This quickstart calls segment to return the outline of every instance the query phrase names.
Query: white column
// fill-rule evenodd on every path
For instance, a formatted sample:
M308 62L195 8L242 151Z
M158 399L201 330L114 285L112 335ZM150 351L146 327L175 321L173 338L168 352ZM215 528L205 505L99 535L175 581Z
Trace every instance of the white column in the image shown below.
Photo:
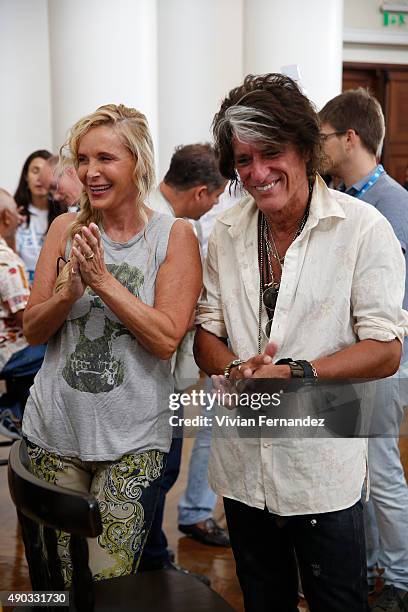
M49 0L49 8L54 147L58 148L64 142L68 129L80 118L104 104L121 103L138 109L147 116L153 137L157 143L157 71L156 0L53 0Z
M320 109L330 99L341 92L342 70L343 0L314 0L310 3L303 0L244 0L244 68L246 73L256 73L281 72L281 66L298 65L300 69L301 82L307 94Z
M23 163L30 153L38 149L51 149L51 120L47 5L47 0L0 0L0 77L1 89L0 102L1 132L0 161L0 186L12 192L16 189Z
M159 177L162 178L168 167L171 156L176 145L207 141L211 138L210 125L221 100L230 89L239 84L243 77L242 56L242 10L243 0L158 0L158 50L159 72L159 130L160 164Z

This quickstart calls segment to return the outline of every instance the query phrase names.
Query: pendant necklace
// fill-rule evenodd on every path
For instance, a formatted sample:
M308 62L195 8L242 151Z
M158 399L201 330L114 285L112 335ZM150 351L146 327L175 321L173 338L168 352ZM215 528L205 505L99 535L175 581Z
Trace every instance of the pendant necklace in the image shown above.
M283 267L287 249L284 256L280 257L267 219L264 214L260 210L260 227L258 232L260 280L259 302L258 325L258 354L262 353L262 326L261 322L263 305L265 306L267 313L270 318L266 326L265 333L269 337L280 287L280 282L274 280L271 256L275 258L279 264L281 275L283 271ZM304 214L294 235L288 247L288 249L302 232L306 224L309 215L313 184L309 186L309 196L306 208Z

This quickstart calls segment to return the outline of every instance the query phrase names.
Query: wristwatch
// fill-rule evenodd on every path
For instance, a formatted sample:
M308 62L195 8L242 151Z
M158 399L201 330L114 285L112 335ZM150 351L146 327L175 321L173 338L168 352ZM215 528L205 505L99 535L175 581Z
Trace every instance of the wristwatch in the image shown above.
M226 379L229 379L230 375L230 372L232 368L240 365L245 362L244 361L240 359L235 359L229 363L225 368L224 371L224 375Z
M275 365L289 365L291 373L291 378L317 378L317 373L315 368L313 364L305 360L294 360L291 358L285 358L277 361Z

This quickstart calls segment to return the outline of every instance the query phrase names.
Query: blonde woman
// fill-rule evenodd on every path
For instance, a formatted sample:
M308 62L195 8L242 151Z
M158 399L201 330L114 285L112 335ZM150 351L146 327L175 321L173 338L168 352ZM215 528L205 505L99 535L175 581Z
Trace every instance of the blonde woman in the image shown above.
M152 211L144 203L154 183L154 163L152 142L145 117L137 111L123 106L107 105L74 124L67 144L84 189L79 214L67 213L57 218L50 228L38 263L35 281L24 319L24 333L31 344L48 342L44 365L35 380L25 412L23 427L33 468L38 476L60 485L91 492L99 501L104 531L96 541L90 541L90 564L95 580L133 573L136 569L153 515L164 462L171 442L167 399L173 388L169 359L187 330L201 286L201 266L198 246L190 224ZM67 537L62 534L59 541L65 581L69 585L71 570L67 550ZM62 257L68 261L57 280L57 266Z

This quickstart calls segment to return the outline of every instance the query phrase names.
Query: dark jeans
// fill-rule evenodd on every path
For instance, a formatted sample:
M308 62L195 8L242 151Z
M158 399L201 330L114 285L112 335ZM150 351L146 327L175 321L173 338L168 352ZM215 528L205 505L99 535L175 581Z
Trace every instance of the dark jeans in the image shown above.
M42 364L46 349L46 345L39 345L34 347L29 346L14 354L8 361L0 373L0 379L6 380L6 393L1 396L0 401L0 412L5 408L10 408L17 418L21 419L24 411L25 405L29 395L29 391L35 376Z
M165 563L170 561L167 548L167 539L162 528L164 510L165 506L166 495L175 482L179 474L182 449L182 438L173 438L162 479L159 486L159 491L155 513L143 551L139 566L139 571L143 571L151 569L159 569Z
M303 590L311 612L368 612L363 508L361 500L349 509L321 514L278 517L266 510L261 510L224 497L224 505L231 543L236 563L236 570L243 594L246 612L297 612L298 597L297 562L301 575Z

